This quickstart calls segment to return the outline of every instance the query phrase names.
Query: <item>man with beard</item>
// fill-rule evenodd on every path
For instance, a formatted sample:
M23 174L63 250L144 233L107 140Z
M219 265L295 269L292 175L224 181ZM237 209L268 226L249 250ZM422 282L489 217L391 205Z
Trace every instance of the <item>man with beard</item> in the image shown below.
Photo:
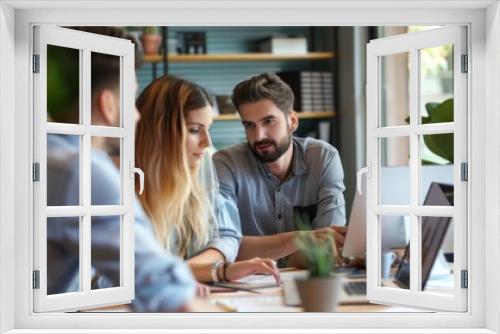
M297 129L299 121L296 113L293 109L294 96L289 86L274 74L265 73L251 78L238 84L233 91L232 100L240 115L248 141L217 152L213 157L219 180L221 193L238 207L239 217L234 217L235 223L240 223L243 235L237 260L255 257L269 257L275 259L287 258L286 263L280 260L280 265L302 266L294 241L297 228L294 217L298 213L303 217L304 213L310 218L311 232L320 235L329 234L333 236L338 248L343 245L345 230L345 214L343 170L338 152L331 144L312 138L301 138L293 137L293 132Z

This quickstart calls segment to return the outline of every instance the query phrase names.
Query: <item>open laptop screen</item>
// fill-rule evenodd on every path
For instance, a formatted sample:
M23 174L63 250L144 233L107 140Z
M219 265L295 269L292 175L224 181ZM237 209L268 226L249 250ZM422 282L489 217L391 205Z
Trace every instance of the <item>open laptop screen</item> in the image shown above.
M422 217L422 284L421 289L423 290L428 280L434 263L441 247L452 217ZM453 185L432 182L423 205L442 206L453 206ZM408 244L396 274L396 279L408 289L410 282L410 244Z

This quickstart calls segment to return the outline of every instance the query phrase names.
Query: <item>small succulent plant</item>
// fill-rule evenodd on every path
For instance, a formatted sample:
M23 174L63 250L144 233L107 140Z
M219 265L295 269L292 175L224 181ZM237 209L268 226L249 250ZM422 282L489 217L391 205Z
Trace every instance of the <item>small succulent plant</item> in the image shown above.
M296 214L294 218L297 227L299 231L295 240L296 245L299 251L304 256L309 273L311 278L316 277L328 277L335 268L336 264L335 256L333 252L333 248L335 245L332 235L328 235L319 237L310 230L310 220L308 215L302 215Z

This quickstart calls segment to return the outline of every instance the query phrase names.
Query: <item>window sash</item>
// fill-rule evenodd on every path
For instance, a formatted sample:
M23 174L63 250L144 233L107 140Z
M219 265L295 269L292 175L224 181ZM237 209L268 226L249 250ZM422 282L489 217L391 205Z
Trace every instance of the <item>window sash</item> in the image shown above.
M34 75L34 161L40 163L40 182L34 182L34 270L40 270L40 288L34 290L34 312L55 311L70 311L84 308L127 303L134 297L134 242L133 238L134 218L133 203L135 195L133 177L129 169L133 168L134 146L134 63L133 46L130 41L56 27L40 26L35 28L34 39L34 54L40 55L40 73ZM80 58L79 92L80 98L80 124L67 124L47 122L47 48L48 44L79 50ZM79 230L79 270L80 291L47 296L47 217L80 217ZM47 206L47 134L80 135L79 156L79 172L80 206ZM90 78L91 68L91 51L118 56L120 60L120 112L121 128L95 126L91 124ZM91 290L91 217L108 215L120 215L120 287ZM122 200L120 205L91 205L91 136L120 138L122 142L120 151L121 193Z
M466 183L460 180L461 162L467 162L466 120L467 92L467 76L460 73L461 55L466 53L465 37L466 33L465 27L454 26L389 37L372 41L368 46L367 71L368 76L367 95L367 142L368 162L373 168L367 187L367 236L367 250L368 282L367 287L369 299L378 302L408 305L436 310L459 311L467 311L467 290L461 288L460 280L461 270L467 270L467 190ZM418 124L420 117L419 104L420 88L419 81L420 71L418 50L447 44L454 44L454 122L433 124ZM453 277L454 283L452 295L439 295L429 292L419 291L422 267L421 254L421 237L419 219L423 216L453 216L454 246L454 270ZM419 135L454 133L454 207L432 207L419 205L420 178L421 174L419 143ZM379 220L380 214L397 215L410 215L410 289L397 289L379 286L381 267L380 261L382 233ZM409 102L410 124L406 126L380 127L379 123L380 99L380 57L403 52L408 53L410 66L409 77ZM409 138L410 159L409 164L410 188L410 205L379 205L379 183L380 153L379 139L404 136Z

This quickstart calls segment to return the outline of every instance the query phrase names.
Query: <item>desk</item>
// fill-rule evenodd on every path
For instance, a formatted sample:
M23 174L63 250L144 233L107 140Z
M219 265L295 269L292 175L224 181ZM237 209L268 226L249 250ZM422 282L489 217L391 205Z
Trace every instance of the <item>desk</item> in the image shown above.
M257 293L245 291L221 292L213 292L208 296L206 300L196 299L190 304L193 312L266 312L272 313L299 312L303 311L301 307L291 306L286 305L284 301L284 295L282 287L273 287L269 288L255 289ZM425 311L404 307L368 303L361 304L341 305L337 306L336 312L341 313L353 313L394 312L427 312ZM87 312L131 312L129 305L116 305L118 306L105 307L84 311ZM297 276L303 275L305 271L295 270L291 270L287 268L282 274L282 280L291 279Z
M281 287L273 287L271 288L255 289L256 293L244 291L226 292L221 292L211 293L208 297L208 301L228 311L239 312L270 312L274 313L285 312L302 312L302 307L289 306L285 304L283 290ZM374 312L422 312L424 311L404 307L383 305L370 303L361 304L341 305L337 306L336 312L344 313L351 312L365 313ZM293 276L288 275L287 279L291 279Z

